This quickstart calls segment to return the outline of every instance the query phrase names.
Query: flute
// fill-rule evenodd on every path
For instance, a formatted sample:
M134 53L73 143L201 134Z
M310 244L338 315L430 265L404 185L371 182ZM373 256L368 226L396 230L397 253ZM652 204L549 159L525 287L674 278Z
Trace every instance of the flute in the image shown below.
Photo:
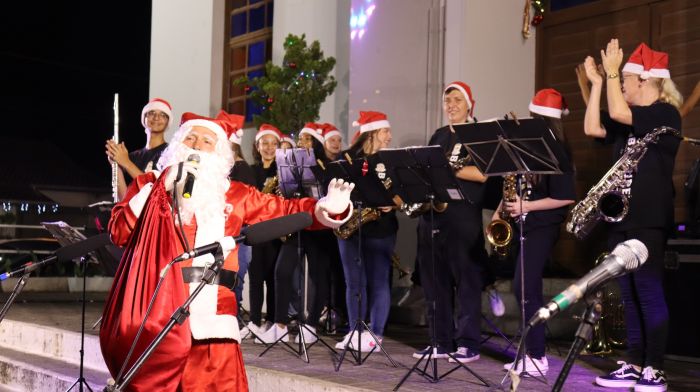
M114 143L119 144L119 97L118 93L115 93L113 106L114 118L113 139ZM112 161L112 182L113 200L115 204L119 201L118 188L118 173L119 167L117 161Z

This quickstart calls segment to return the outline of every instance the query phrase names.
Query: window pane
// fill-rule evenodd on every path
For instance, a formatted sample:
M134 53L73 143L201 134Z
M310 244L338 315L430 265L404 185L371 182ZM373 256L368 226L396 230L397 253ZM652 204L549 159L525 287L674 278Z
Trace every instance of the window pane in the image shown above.
M273 9L274 3L271 2L267 4L267 16L266 14L267 20L267 25L268 27L272 27L273 25Z
M231 18L231 37L236 37L245 34L247 31L247 12L243 12L233 15Z
M238 8L246 6L246 0L233 0L232 3L232 9L234 10Z
M265 41L259 41L249 45L248 56L248 66L250 67L265 64Z
M234 98L242 96L245 94L244 85L235 85L234 82L239 78L243 76L242 72L241 74L236 74L232 75L230 80L231 82L231 87L229 96L230 98Z
M250 27L249 31L251 32L259 30L265 27L265 6L250 9Z
M245 68L246 62L246 46L239 46L231 50L231 71L239 70Z

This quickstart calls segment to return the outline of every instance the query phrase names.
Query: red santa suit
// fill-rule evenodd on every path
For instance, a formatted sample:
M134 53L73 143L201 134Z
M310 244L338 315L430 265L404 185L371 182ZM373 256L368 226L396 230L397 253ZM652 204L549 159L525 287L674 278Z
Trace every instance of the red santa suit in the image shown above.
M173 259L184 252L185 242L173 219L171 195L165 190L164 181L167 171L159 177L154 173L147 173L136 178L129 187L125 198L113 208L109 228L113 243L126 248L107 300L100 335L102 352L111 374L116 377L123 365L147 309L163 268ZM174 327L127 386L129 391L246 391L248 387L239 343L240 338L237 320L236 298L231 288L220 285L206 285L189 307L190 317L182 324ZM253 187L232 180L225 196L225 212L219 216L198 217L196 210L191 223L182 227L188 242L192 248L215 242L225 236L238 235L243 224L250 225L281 216L304 211L311 213L314 218L312 229L339 226L351 213L351 205L340 220L319 211L316 200L309 198L286 200L276 196L262 193ZM204 255L176 265L165 277L135 349L128 362L127 370L168 322L174 310L181 305L200 282L184 283L182 269L192 267L204 267L214 261L213 255ZM224 270L234 272L238 270L237 248L225 254Z

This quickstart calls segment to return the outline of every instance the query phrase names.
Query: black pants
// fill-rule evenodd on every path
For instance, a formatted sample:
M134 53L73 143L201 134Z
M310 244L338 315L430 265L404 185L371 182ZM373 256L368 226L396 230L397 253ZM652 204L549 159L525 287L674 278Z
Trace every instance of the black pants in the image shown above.
M275 289L274 274L276 262L281 245L281 240L274 240L263 244L253 246L252 253L252 259L248 271L250 287L250 318L253 323L260 326L262 318L262 305L265 297L263 287L264 284L267 290L266 316L266 320L270 321L274 320L275 314L274 302L275 294Z
M638 269L617 279L620 287L624 308L628 350L627 349L628 362L642 367L651 366L656 369L663 369L663 361L667 343L669 316L663 288L664 268L664 257L667 238L664 229L638 229L621 232L612 232L607 240L610 251L619 243L629 239L637 239L646 245L649 255L647 261Z
M300 235L294 234L285 241L280 250L275 269L275 316L274 321L280 323L286 323L288 311L293 289L300 282L294 282L294 270L303 260L303 255L308 259L309 293L308 316L306 323L313 326L318 324L321 310L328 296L328 285L326 279L329 268L329 248L331 244L326 244L322 241L328 238L325 232L331 232L327 230L321 231L301 231L301 242L298 241ZM299 257L299 246L301 246L301 261Z
M550 225L526 231L524 251L524 274L521 278L520 251L515 260L516 266L513 281L513 287L519 310L524 286L524 304L525 321L529 320L544 304L543 295L543 281L542 277L545 264L550 259L553 248L559 236L560 225ZM531 357L539 359L545 355L545 323L541 323L531 329L527 337L526 344L528 353ZM516 226L514 235L519 239L519 232ZM520 279L524 279L524 285L522 283Z
M480 209L463 207L453 209L451 205L445 213L437 214L434 224L435 236L431 243L431 224L429 216L421 217L419 234L420 252L419 258L422 284L428 308L428 321L431 335L435 331L437 344L447 350L453 351L455 347L466 347L475 352L479 353L480 343L481 293L482 287L480 267L473 257L475 246L483 246L483 242L479 242L479 234L482 229ZM459 306L455 321L453 315L455 294Z

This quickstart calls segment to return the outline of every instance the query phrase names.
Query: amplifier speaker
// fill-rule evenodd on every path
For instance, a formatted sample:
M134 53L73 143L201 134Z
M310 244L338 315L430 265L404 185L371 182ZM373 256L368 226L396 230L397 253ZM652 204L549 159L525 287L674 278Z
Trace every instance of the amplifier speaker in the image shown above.
M666 259L665 286L666 298L669 311L669 331L667 351L667 355L673 358L680 357L686 358L695 362L700 362L700 314L698 302L700 298L700 254L695 254L695 247L688 244L684 246L673 246L671 243L676 241L670 240Z

